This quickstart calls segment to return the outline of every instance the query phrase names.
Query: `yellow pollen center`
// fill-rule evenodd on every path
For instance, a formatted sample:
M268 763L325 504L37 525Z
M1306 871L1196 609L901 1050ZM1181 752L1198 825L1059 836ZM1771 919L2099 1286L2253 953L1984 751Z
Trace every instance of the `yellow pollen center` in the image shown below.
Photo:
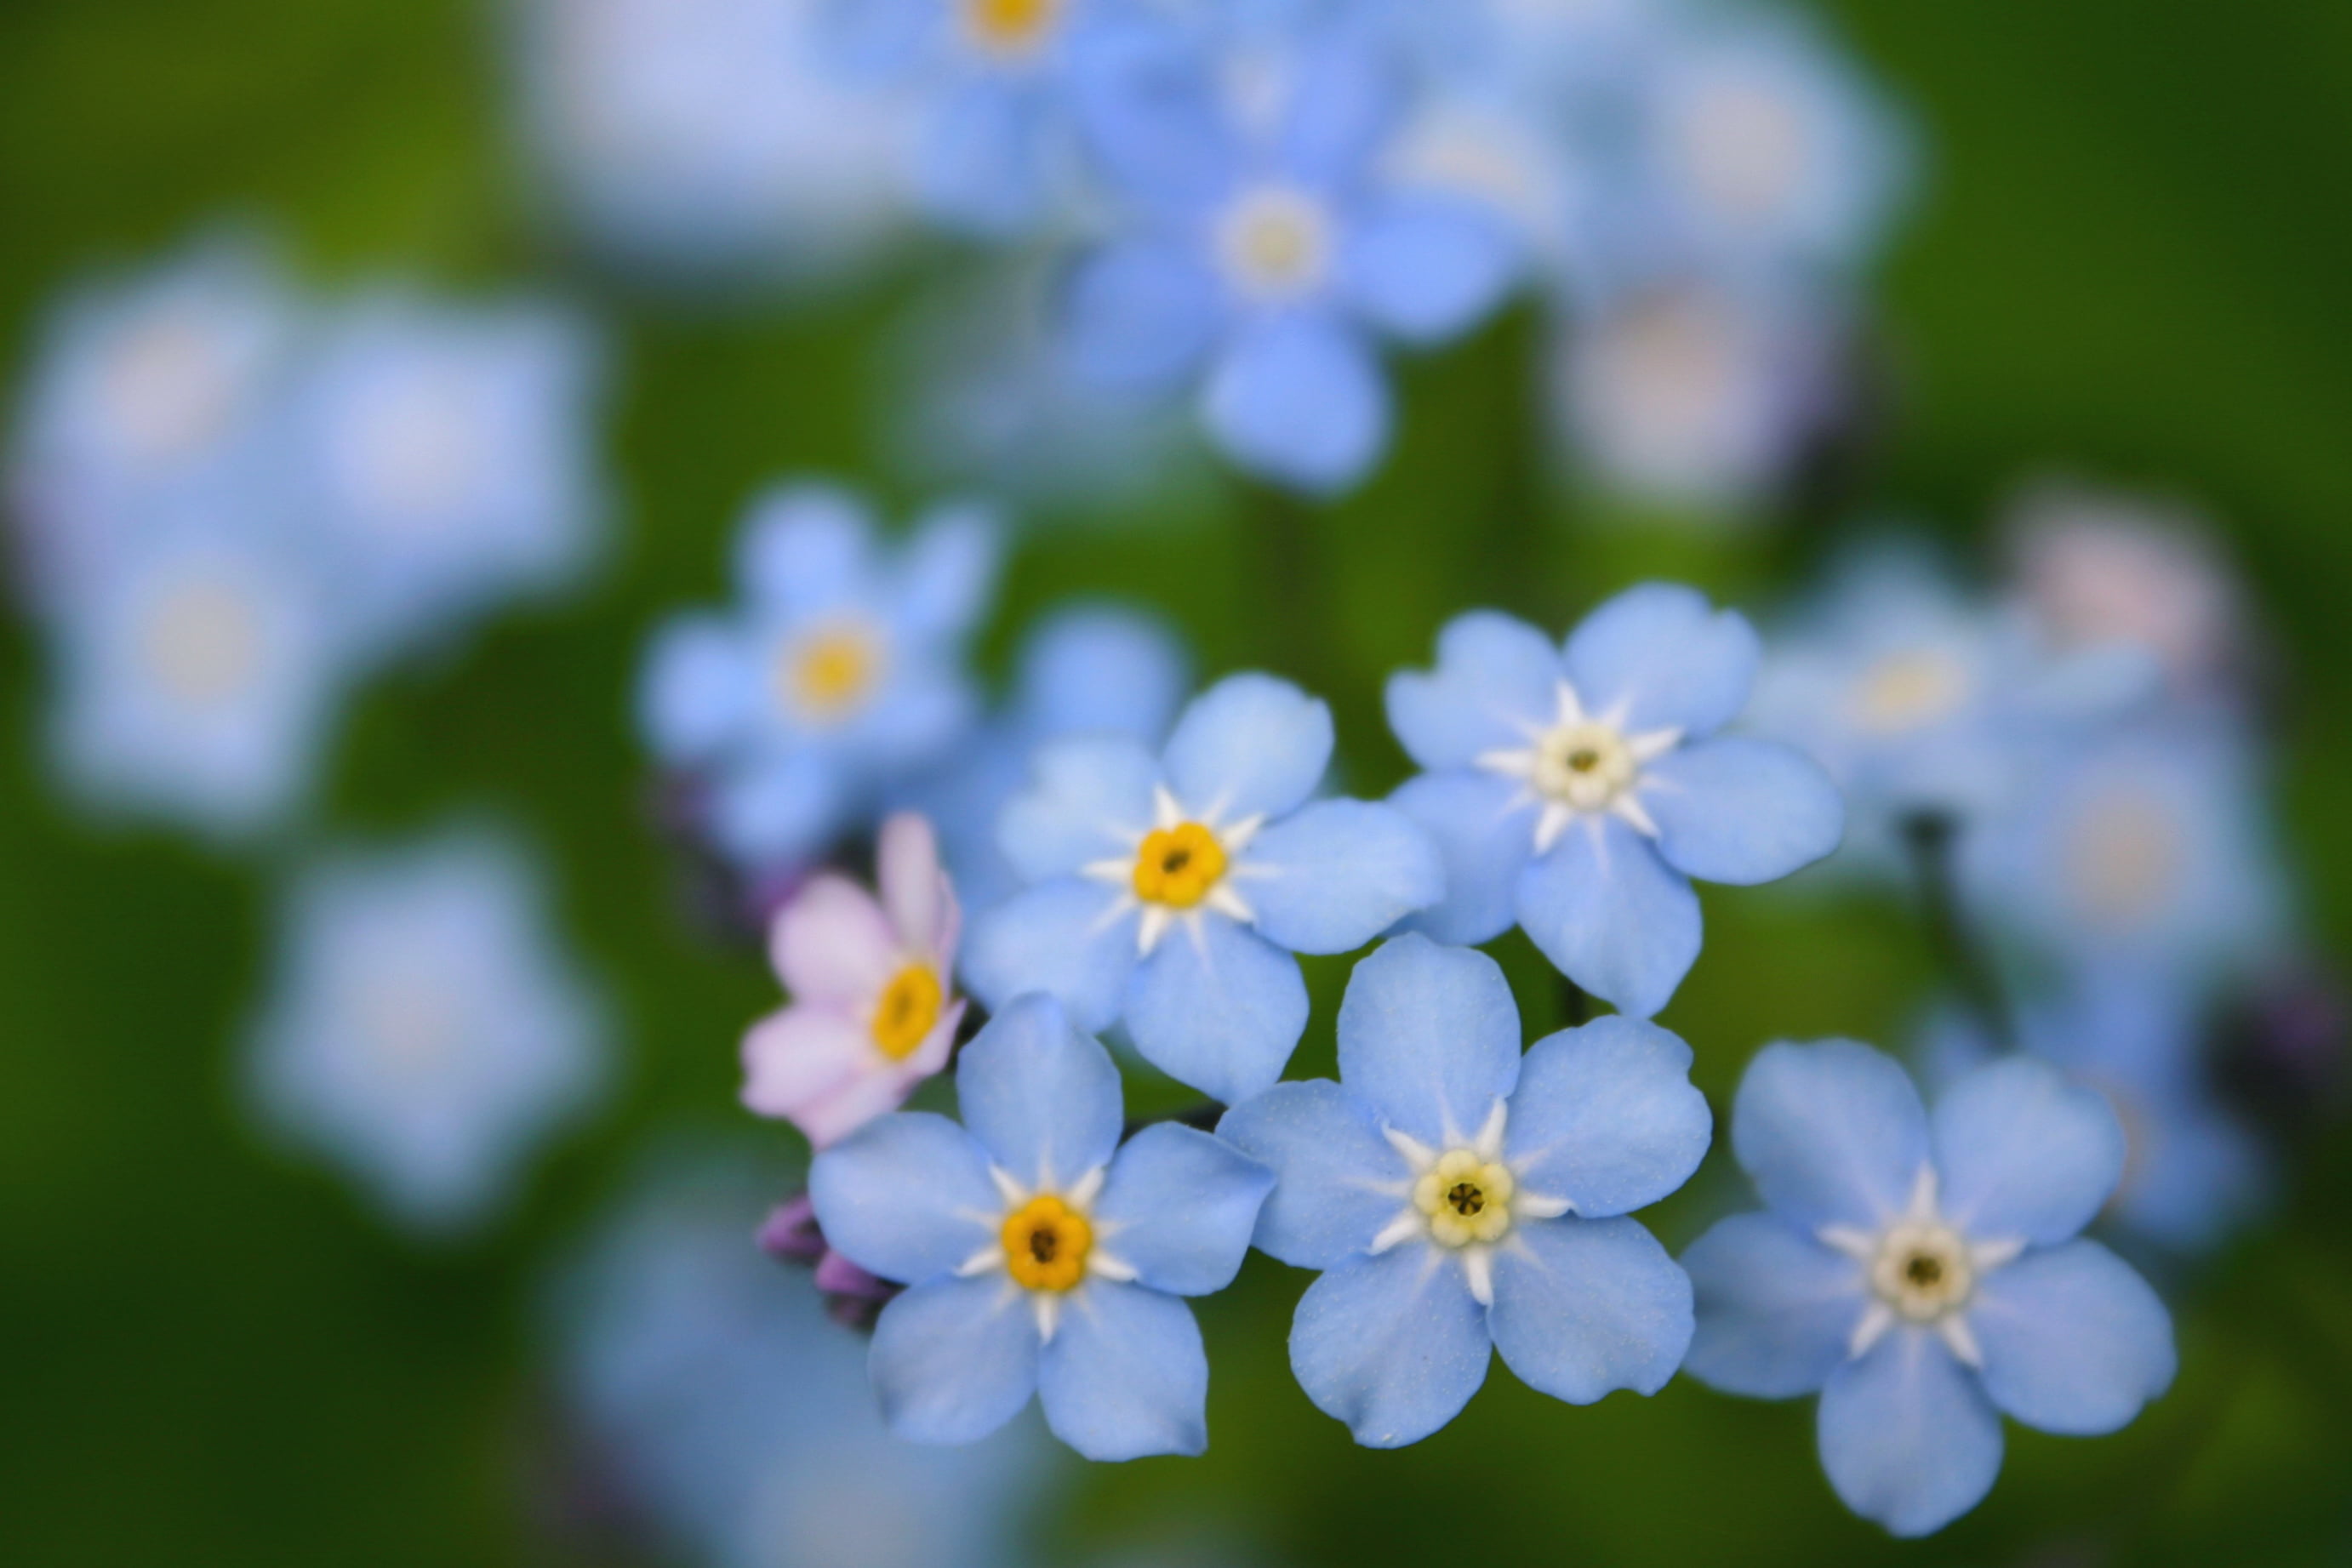
M1914 1322L1932 1322L1964 1306L1972 1293L1975 1270L1962 1238L1938 1223L1906 1222L1895 1227L1881 1242L1879 1253L1871 1269L1871 1285L1879 1298L1904 1318Z
M1017 1283L1032 1291L1066 1291L1083 1280L1093 1238L1091 1227L1087 1218L1053 1195L1039 1195L1004 1219L1000 1235L1007 1270Z
M944 998L944 990L937 973L926 963L915 962L901 969L883 989L869 1030L877 1049L892 1061L903 1061L919 1047L939 1020Z
M1329 271L1331 241L1322 206L1308 195L1278 187L1255 191L1240 198L1223 218L1218 235L1219 251L1229 275L1251 294L1276 299L1310 291Z
M1511 1227L1510 1201L1516 1187L1513 1176L1502 1163L1485 1160L1472 1149L1454 1149L1444 1154L1417 1179L1412 1195L1413 1205L1425 1216L1432 1236L1442 1244L1454 1248L1499 1239Z
M212 706L229 701L244 691L259 674L265 652L262 629L254 608L243 594L226 583L202 580L178 586L154 610L144 631L143 651L150 668L170 695L193 706Z
M1951 658L1934 652L1918 651L1897 654L1882 661L1862 682L1854 698L1854 717L1864 730L1878 735L1895 735L1919 729L1957 711L1969 693L1968 673Z
M966 0L964 16L971 36L983 46L1001 53L1021 53L1034 47L1053 27L1064 0Z
M785 653L779 671L779 685L790 706L820 722L837 721L857 706L870 693L879 674L880 650L874 637L860 627L837 627L817 632L793 644Z
M2163 802L2135 790L2108 790L2078 813L2075 829L2063 851L2063 863L2073 883L2079 913L2094 924L2111 930L2129 926L2158 912L2183 873L2180 828Z
M1228 863L1225 851L1213 833L1198 822L1187 822L1149 832L1139 850L1132 874L1132 889L1140 900L1188 910L1201 903L1224 875Z
M1543 795L1582 811L1601 810L1635 781L1639 770L1631 749L1614 727L1599 723L1581 723L1555 729L1538 743L1533 783Z

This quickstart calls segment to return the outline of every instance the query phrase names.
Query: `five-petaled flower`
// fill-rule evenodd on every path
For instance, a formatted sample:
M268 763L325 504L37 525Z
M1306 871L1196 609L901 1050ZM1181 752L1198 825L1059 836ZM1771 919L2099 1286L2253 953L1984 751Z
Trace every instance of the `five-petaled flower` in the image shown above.
M1406 816L1385 805L1339 798L1306 803L1328 767L1334 737L1328 707L1287 683L1258 674L1230 676L1189 705L1159 758L1134 741L1093 737L1045 746L1035 755L1034 786L1005 807L1000 844L1031 886L975 920L964 964L968 984L992 1008L1030 989L1054 993L1090 1032L1122 1021L1141 1054L1171 1075L1229 1104L1267 1088L1278 1078L1307 1020L1307 994L1292 953L1335 954L1356 948L1443 892L1438 852Z
M1104 1460L1203 1450L1208 1367L1198 1327L1180 1297L1222 1290L1235 1275L1273 1177L1264 1167L1212 1135L1173 1124L1152 1125L1123 1145L1120 1076L1104 1048L1075 1029L1052 998L1030 994L1001 1011L960 1056L957 1077L963 1126L931 1113L901 1113L879 1119L814 1160L810 1194L830 1245L862 1268L910 1287L881 1312L871 1355L872 1378L887 1421L903 1437L933 1444L971 1442L1002 1427L1036 1394L1054 1433L1087 1458Z
M1629 1014L1648 1017L1668 1001L1701 948L1701 913L1689 879L1750 884L1781 878L1836 848L1843 813L1836 789L1812 761L1782 744L1715 735L1739 714L1755 672L1759 643L1747 621L1685 587L1654 583L1629 589L1591 613L1560 648L1532 626L1494 612L1470 612L1441 632L1436 670L1393 674L1386 695L1391 727L1426 773L1400 788L1391 800L1435 837L1445 860L1446 897L1412 923L1444 942L1484 943L1517 922L1568 977Z
M1546 1037L1521 1057L1518 1015L1499 967L1490 957L1409 935L1388 943L1355 968L1338 1021L1341 1080L1281 1083L1224 1116L1219 1134L1275 1168L1276 1188L1259 1218L1255 1244L1284 1262L1325 1271L1300 1301L1289 1343L1295 1372L1310 1398L1370 1447L1414 1443L1450 1422L1484 1382L1492 1349L1528 1385L1571 1403L1590 1403L1620 1387L1654 1394L1679 1365L1693 1330L1690 1281L1630 1211L1668 1196L1698 1166L1712 1126L1706 1101L1688 1082L1689 1048L1656 1025L1614 1017Z
M1725 1391L1773 1398L1819 1392L1818 1446L1832 1484L1849 1507L1902 1536L1929 1533L1974 1506L1991 1487L2002 1458L2001 1413L2047 1431L2087 1436L2116 1430L2170 1384L2176 1363L2168 1314L2144 1280L2103 1247L2077 1236L2116 1189L2126 1157L2125 1134L2102 1097L2032 1057L2001 1058L1958 1081L1928 1114L1904 1070L1866 1045L1836 1040L1769 1046L1748 1068L1734 1107L1733 1148L1769 1207L1721 1221L1685 1253L1698 1306L1689 1371Z

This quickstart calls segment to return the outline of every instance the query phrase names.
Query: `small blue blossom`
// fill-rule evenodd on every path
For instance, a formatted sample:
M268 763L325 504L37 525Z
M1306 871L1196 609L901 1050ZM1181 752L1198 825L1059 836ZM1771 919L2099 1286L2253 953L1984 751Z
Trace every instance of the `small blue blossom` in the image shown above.
M975 920L964 954L967 984L991 1008L1033 989L1053 993L1090 1032L1122 1021L1139 1051L1160 1070L1228 1104L1265 1089L1279 1077L1306 1025L1308 998L1293 953L1336 954L1358 947L1443 893L1443 868L1427 835L1392 807L1347 799L1307 800L1328 768L1334 735L1328 707L1287 683L1264 674L1235 674L1216 685L1188 706L1160 757L1132 739L1080 739L1050 744L1035 753L1032 786L1004 808L998 841L1028 887Z
M845 492L799 484L772 492L756 506L740 538L735 569L743 602L731 613L698 612L673 619L654 640L638 695L642 727L661 761L696 775L709 789L709 830L718 846L747 870L790 865L822 852L830 838L872 818L883 789L938 761L971 724L978 703L961 663L965 643L992 591L998 550L994 522L981 509L956 506L938 510L901 549L884 552L864 507Z
M1169 1123L1147 1128L1123 1145L1120 1076L1102 1045L1076 1030L1053 998L1030 994L1003 1009L961 1054L956 1080L963 1126L929 1113L885 1116L815 1158L809 1186L817 1218L832 1248L873 1274L910 1287L884 1309L876 1330L870 1369L886 1421L898 1435L921 1443L969 1443L998 1429L1037 1396L1053 1433L1090 1459L1203 1451L1208 1367L1197 1324L1181 1298L1220 1291L1234 1277L1273 1178L1265 1168L1212 1135Z
M1653 582L1626 591L1592 612L1561 647L1528 624L1492 611L1465 613L1442 631L1435 670L1391 675L1386 697L1391 728L1426 774L1407 782L1391 800L1437 840L1445 858L1446 897L1412 924L1444 942L1481 943L1517 923L1570 980L1629 1014L1646 1018L1665 1005L1700 951L1700 910L1690 878L1749 885L1780 878L1835 849L1843 820L1838 792L1818 767L1788 746L1717 735L1745 706L1759 651L1747 620L1687 588Z
M1390 942L1355 967L1338 1021L1340 1082L1283 1082L1226 1113L1219 1134L1275 1169L1276 1186L1258 1219L1255 1245L1287 1264L1324 1271L1300 1301L1289 1342L1294 1370L1308 1396L1369 1447L1397 1447L1422 1439L1451 1421L1482 1385L1494 1350L1528 1385L1574 1404L1592 1403L1616 1388L1655 1394L1680 1364L1692 1333L1691 1283L1646 1228L1627 1215L1675 1191L1697 1166L1709 1143L1711 1114L1687 1076L1693 1055L1681 1040L1654 1025L1614 1016L1544 1038L1521 1055L1518 1014L1498 965L1485 956L1409 935Z
M607 1042L602 1011L549 925L538 875L520 852L501 839L458 831L398 851L331 855L303 873L286 904L274 994L253 1030L248 1071L257 1105L278 1132L348 1169L402 1222L420 1229L447 1231L480 1221L506 1195L529 1152L595 1098L606 1081Z
M1733 1149L1769 1207L1720 1221L1685 1252L1698 1317L1686 1369L1724 1391L1775 1399L1819 1392L1818 1446L1832 1485L1850 1508L1901 1536L1928 1534L1970 1509L1990 1490L2001 1463L2003 1414L2043 1431L2088 1436L2117 1430L2169 1385L2177 1364L2168 1313L2139 1275L2081 1231L2114 1193L2126 1157L2125 1134L2104 1101L2039 1060L2006 1057L1959 1079L1927 1113L1906 1072L1889 1058L1853 1041L1769 1045L1747 1069L1734 1106Z

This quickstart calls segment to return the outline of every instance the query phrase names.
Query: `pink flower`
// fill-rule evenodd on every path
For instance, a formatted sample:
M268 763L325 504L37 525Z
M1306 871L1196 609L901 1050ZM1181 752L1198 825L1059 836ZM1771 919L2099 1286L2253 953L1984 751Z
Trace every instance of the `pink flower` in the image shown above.
M776 914L769 936L772 959L793 1000L753 1027L743 1040L743 1103L757 1113L791 1120L821 1149L901 1104L918 1083L946 1066L966 1003L950 990L961 918L950 881L940 868L933 830L920 815L898 814L884 822L877 848L880 902L850 880L828 873L814 877Z

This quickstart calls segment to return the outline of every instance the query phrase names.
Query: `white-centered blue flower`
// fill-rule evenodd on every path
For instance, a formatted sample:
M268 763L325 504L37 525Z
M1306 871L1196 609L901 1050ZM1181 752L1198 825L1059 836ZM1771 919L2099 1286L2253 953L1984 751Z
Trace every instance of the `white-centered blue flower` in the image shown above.
M1429 772L1404 784L1391 800L1434 837L1445 858L1446 897L1412 923L1443 942L1482 943L1517 923L1570 980L1628 1013L1645 1018L1665 1005L1701 949L1700 910L1691 878L1743 884L1774 881L1829 853L1839 842L1843 812L1837 790L1814 763L1785 745L1718 734L1744 707L1759 652L1748 621L1685 587L1653 582L1626 591L1596 609L1561 645L1526 623L1492 611L1460 615L1440 633L1436 669L1392 674L1386 694L1391 726L1409 754Z
M1059 997L1081 1029L1097 1032L1121 1022L1143 1057L1171 1075L1228 1104L1265 1089L1278 1079L1307 1023L1308 998L1293 953L1336 954L1358 947L1443 893L1443 868L1427 834L1392 807L1349 799L1308 800L1328 769L1334 739L1328 708L1289 684L1260 674L1223 679L1188 706L1159 757L1133 739L1076 739L1037 750L1031 787L1004 808L999 843L1030 886L975 920L964 951L966 982L992 1008L1034 989Z
M709 829L719 847L747 870L790 865L821 852L831 838L873 817L884 789L940 760L972 723L978 703L962 663L965 643L991 593L998 559L997 530L990 516L971 506L937 510L902 547L883 547L861 503L834 487L802 484L773 491L755 507L740 539L735 565L742 602L734 612L688 613L664 626L649 650L639 694L640 724L658 758L699 779L708 789Z
M1196 1322L1181 1298L1222 1290L1237 1272L1273 1176L1213 1135L1173 1124L1152 1125L1123 1145L1120 1075L1101 1044L1077 1031L1052 998L1030 994L1004 1008L959 1055L957 1089L963 1125L927 1113L885 1116L814 1159L809 1193L829 1245L862 1269L910 1287L885 1308L877 1326L870 1368L886 1422L902 1437L927 1443L968 1443L998 1429L1036 1396L1054 1434L1091 1459L1203 1451L1208 1364Z
M1725 1391L1774 1399L1819 1392L1818 1446L1832 1485L1850 1508L1902 1536L1930 1533L1974 1506L1990 1489L2002 1460L2001 1415L2060 1434L2095 1435L2118 1429L2170 1385L2177 1364L2168 1313L2144 1280L2104 1248L2077 1235L2113 1194L2126 1165L2126 1135L2102 1098L2033 1058L2003 1058L1958 1081L1928 1113L1901 1067L1853 1040L1769 1045L1747 1069L1734 1106L1733 1149L1769 1207L1719 1222L1683 1255L1696 1293L1697 1327L1686 1369Z
M1324 1271L1300 1301L1290 1339L1292 1364L1308 1397L1370 1447L1402 1447L1444 1427L1481 1386L1495 1352L1530 1386L1571 1403L1589 1404L1621 1387L1654 1394L1680 1364L1692 1332L1691 1283L1646 1228L1627 1215L1678 1189L1705 1156L1712 1123L1704 1097L1689 1083L1690 1049L1663 1028L1612 1017L1544 1038L1521 1055L1518 1014L1498 965L1485 956L1409 935L1388 943L1355 967L1338 1021L1340 1082L1283 1082L1225 1114L1219 1134L1275 1169L1276 1187L1258 1220L1255 1245L1286 1263Z
M608 1041L601 1006L551 926L538 871L518 848L502 838L462 830L391 852L338 852L306 870L285 904L274 991L252 1031L249 1078L257 1108L279 1134L344 1168L402 1222L423 1230L449 1230L480 1221L505 1198L530 1153L593 1102L608 1080Z

